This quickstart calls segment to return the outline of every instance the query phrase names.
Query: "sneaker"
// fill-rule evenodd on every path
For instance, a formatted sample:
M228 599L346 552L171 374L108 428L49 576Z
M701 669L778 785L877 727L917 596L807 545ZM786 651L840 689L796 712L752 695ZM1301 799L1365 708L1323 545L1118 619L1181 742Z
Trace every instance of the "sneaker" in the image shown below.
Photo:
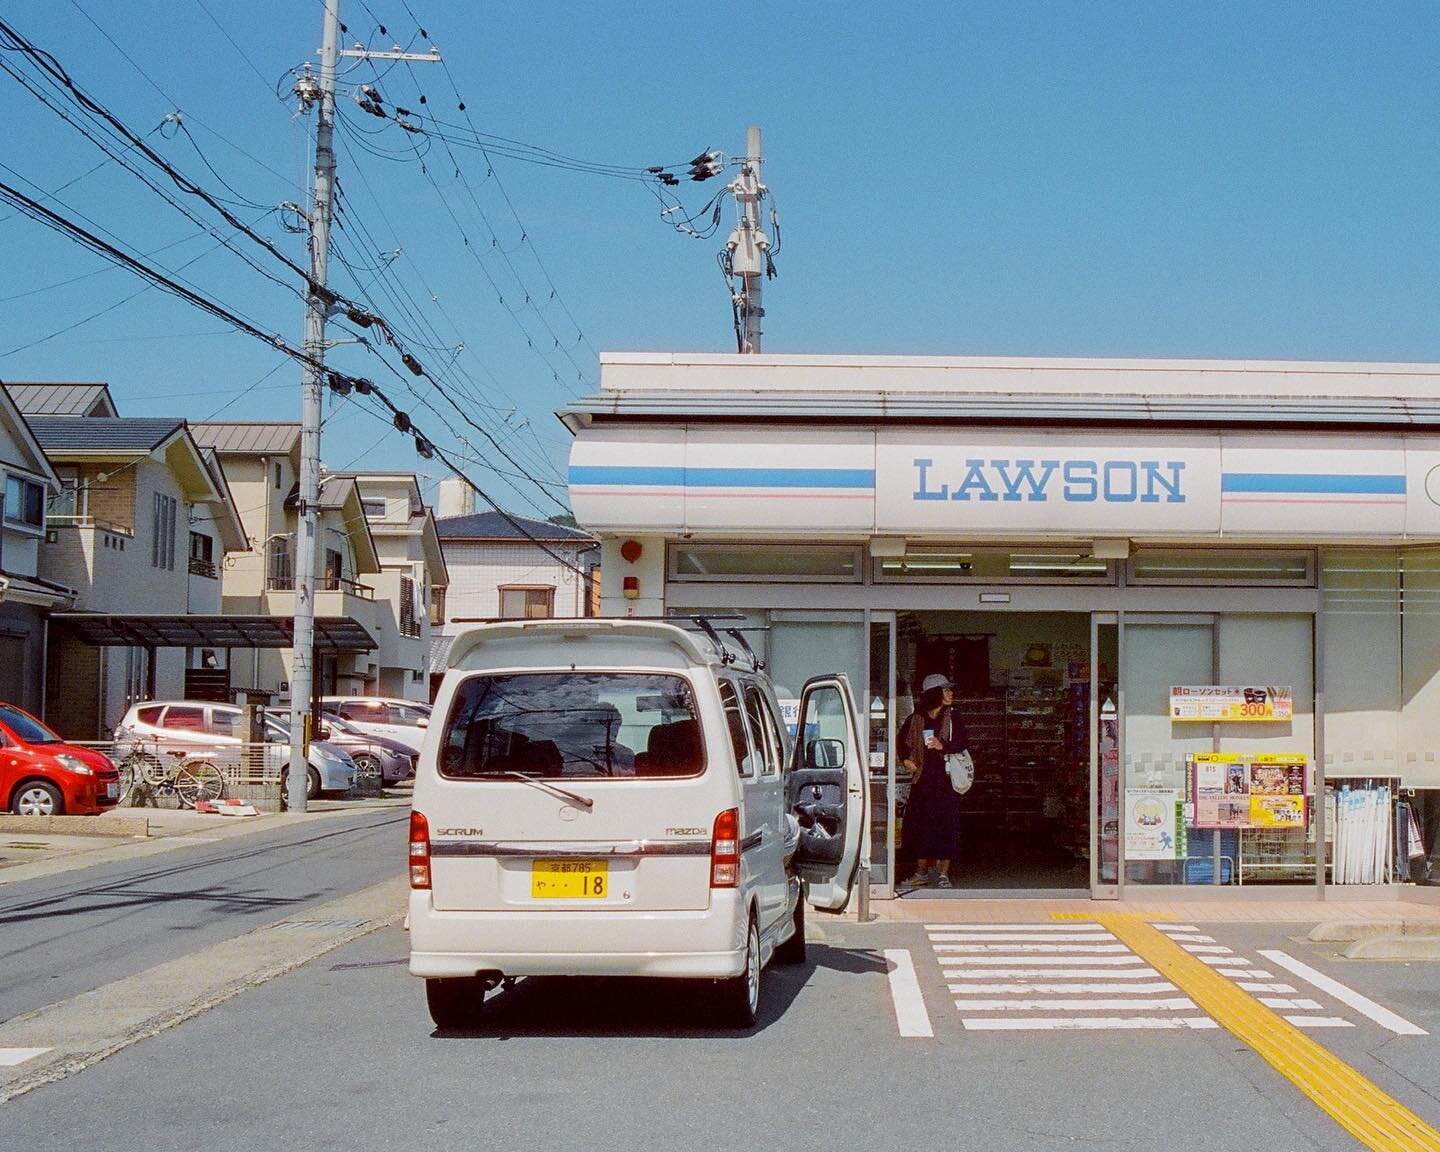
M935 884L936 887L942 889L951 889L953 886L948 874L941 874Z
M929 872L917 872L904 882L903 887L916 888L925 887L931 883L931 877Z

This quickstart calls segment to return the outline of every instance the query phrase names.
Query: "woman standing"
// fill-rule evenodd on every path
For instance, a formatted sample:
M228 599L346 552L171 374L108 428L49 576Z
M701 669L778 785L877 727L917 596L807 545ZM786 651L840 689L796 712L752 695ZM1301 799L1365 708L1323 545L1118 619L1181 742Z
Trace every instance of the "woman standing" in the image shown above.
M913 775L902 828L902 854L916 858L916 873L904 884L912 889L933 884L942 889L953 887L947 871L959 848L961 796L954 791L946 770L945 755L967 750L968 734L953 710L953 686L946 676L933 673L924 679L919 705L902 726L899 737L903 762Z

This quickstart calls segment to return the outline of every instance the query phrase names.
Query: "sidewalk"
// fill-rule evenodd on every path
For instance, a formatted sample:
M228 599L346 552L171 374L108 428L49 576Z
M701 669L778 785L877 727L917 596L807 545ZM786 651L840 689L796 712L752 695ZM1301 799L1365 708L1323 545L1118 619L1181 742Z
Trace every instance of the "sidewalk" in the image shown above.
M410 806L410 786L408 781L402 788L387 789L382 797L357 799L320 799L309 801L307 813L280 813L246 817L231 817L177 809L118 809L112 825L119 834L107 835L101 832L109 817L84 818L88 824L85 835L30 831L23 817L7 817L0 821L0 885L50 876L78 869L144 857L187 846L249 836L272 829L374 809L404 809ZM137 820L146 821L146 835L132 835L129 829L139 827Z

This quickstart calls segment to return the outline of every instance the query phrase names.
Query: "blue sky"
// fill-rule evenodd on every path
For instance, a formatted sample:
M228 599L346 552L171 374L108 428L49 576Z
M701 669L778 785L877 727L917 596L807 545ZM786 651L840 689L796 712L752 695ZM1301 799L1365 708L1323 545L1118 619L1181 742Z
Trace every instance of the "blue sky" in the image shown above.
M421 24L449 63L390 71L379 84L386 99L461 124L451 77L479 130L609 164L683 162L706 146L742 152L746 124L760 124L784 233L778 279L766 287L766 351L805 352L1439 360L1436 68L1440 5L1412 3L977 3L700 5L683 3L474 5L441 0L341 0L350 39L426 47ZM553 409L596 385L595 349L734 350L727 298L714 258L723 237L699 242L670 230L643 185L506 159L458 150L464 184L439 146L420 162L372 155L363 146L404 150L410 138L359 111L347 94L376 74L362 65L341 81L345 117L369 138L344 132L338 160L350 217L331 282L348 295L369 288L378 307L447 371L468 412L532 472L554 483L563 470L566 436ZM15 0L4 17L63 63L79 83L142 134L179 106L193 140L168 128L150 142L205 188L255 203L242 217L305 194L308 127L273 92L319 45L321 2ZM295 418L298 373L270 350L153 289L121 304L142 285L66 241L0 207L0 379L108 380L125 414L249 418ZM183 274L214 297L298 343L303 319L297 297L233 258L113 162L58 193L57 210L104 224L131 249ZM102 154L2 74L5 182L52 191L100 162ZM325 463L439 470L352 402L327 413ZM337 367L379 380L445 448L458 447L454 435L370 355L351 344L331 353ZM474 466L472 474L507 507L545 514L559 510L531 482ZM272 212L256 225L300 261L303 242ZM479 450L489 447L421 383L421 391ZM691 207L707 200L714 183L683 187ZM87 11L141 68L143 77L85 16ZM372 268L397 246L403 250L380 279Z

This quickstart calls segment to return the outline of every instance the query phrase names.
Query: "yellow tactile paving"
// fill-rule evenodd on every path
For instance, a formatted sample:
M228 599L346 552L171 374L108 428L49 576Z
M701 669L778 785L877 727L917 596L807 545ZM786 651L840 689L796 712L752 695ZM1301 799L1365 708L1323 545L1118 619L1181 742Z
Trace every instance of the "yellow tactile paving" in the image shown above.
M1440 1152L1440 1133L1357 1071L1288 1021L1184 950L1138 915L1062 913L1055 918L1095 920L1149 963L1224 1028L1247 1044L1366 1147L1376 1152Z

